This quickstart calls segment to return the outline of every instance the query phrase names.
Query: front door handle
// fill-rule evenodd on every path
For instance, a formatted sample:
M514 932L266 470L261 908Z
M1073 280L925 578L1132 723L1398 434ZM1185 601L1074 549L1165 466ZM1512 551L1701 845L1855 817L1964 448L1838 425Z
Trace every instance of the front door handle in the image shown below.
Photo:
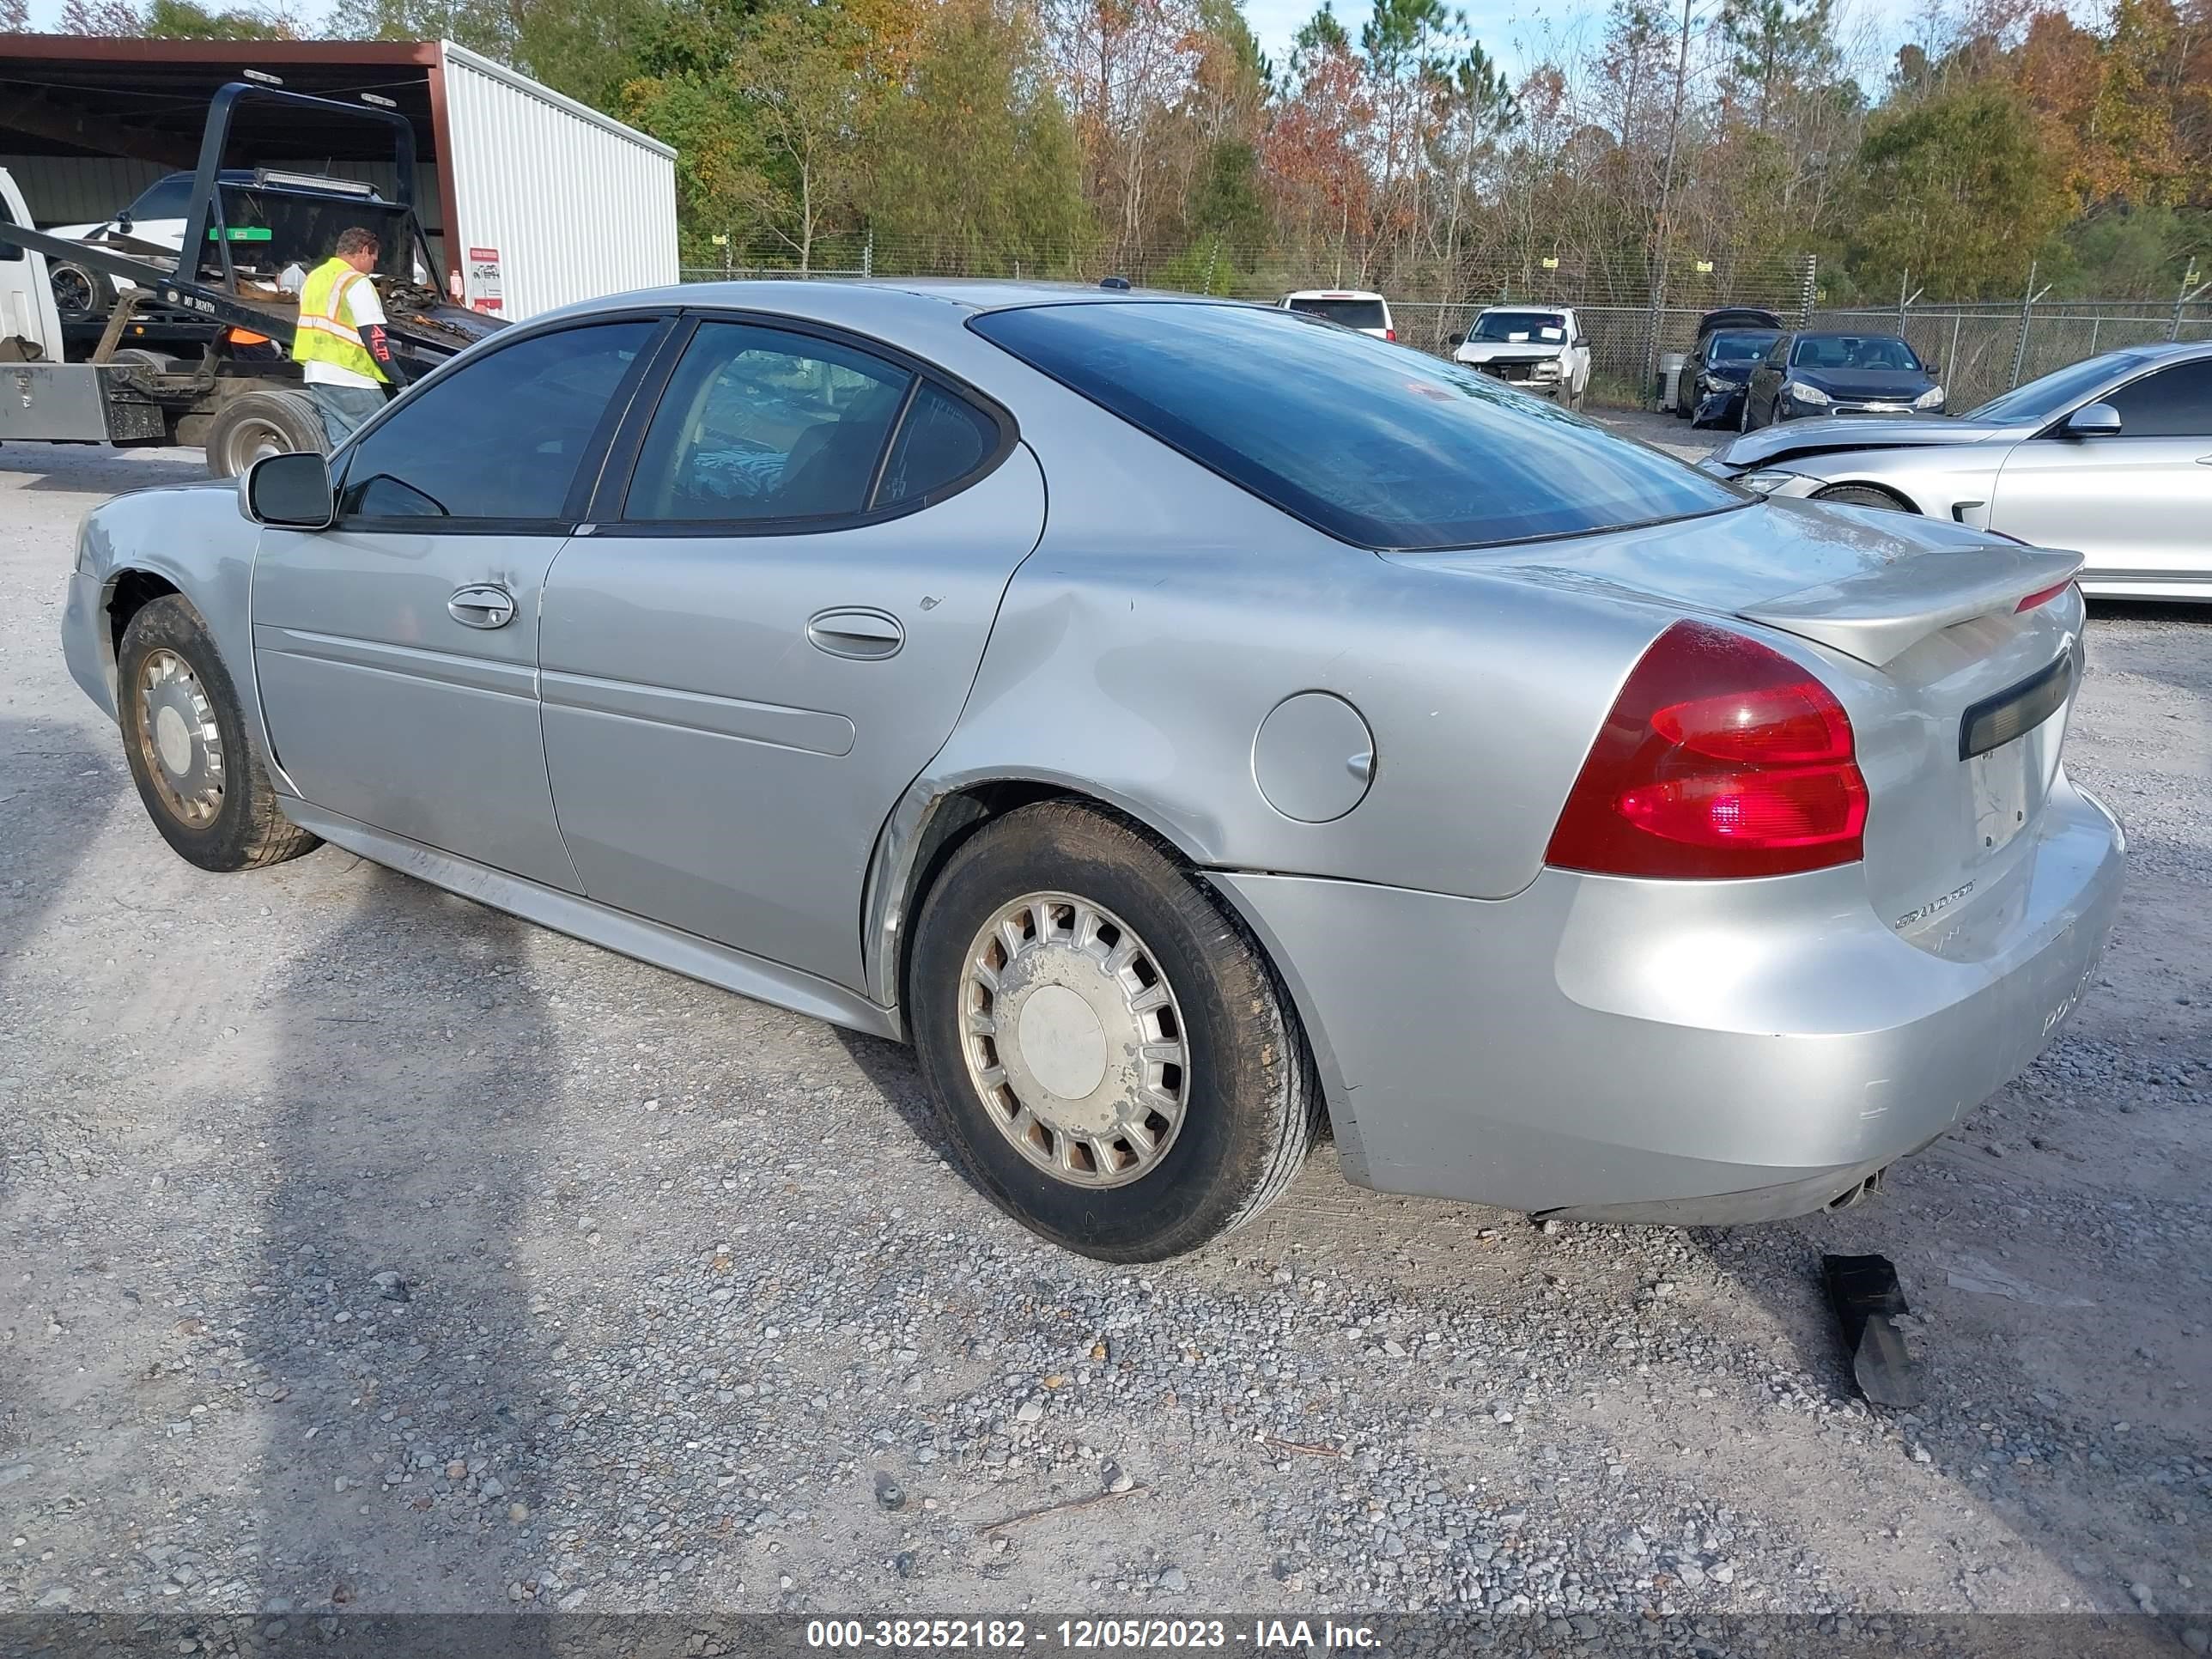
M453 619L464 625L480 629L491 629L503 627L513 620L516 611L514 599L505 588L493 583L465 586L456 591L447 601L447 610Z
M824 611L810 619L806 630L807 638L817 648L834 655L862 660L885 659L896 653L903 644L903 629L896 619L884 612L868 609L849 608Z
M2197 464L2203 465L2212 466L2212 454L2198 457Z

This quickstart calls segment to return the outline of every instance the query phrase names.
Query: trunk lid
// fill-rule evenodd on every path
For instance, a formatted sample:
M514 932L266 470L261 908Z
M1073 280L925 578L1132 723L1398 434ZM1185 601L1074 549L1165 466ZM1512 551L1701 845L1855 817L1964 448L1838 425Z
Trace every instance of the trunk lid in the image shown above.
M2021 611L2022 600L2068 582L2082 564L2081 555L2028 547L1956 526L1896 513L1774 501L1739 511L1610 535L1462 553L1391 556L1406 562L1659 603L1685 611L1732 617L1811 642L1823 680L1846 708L1869 796L1864 860L1870 900L1900 936L1946 955L1971 951L1988 930L1974 924L2007 905L2058 770L2059 751L2080 663L2081 600L2068 592Z

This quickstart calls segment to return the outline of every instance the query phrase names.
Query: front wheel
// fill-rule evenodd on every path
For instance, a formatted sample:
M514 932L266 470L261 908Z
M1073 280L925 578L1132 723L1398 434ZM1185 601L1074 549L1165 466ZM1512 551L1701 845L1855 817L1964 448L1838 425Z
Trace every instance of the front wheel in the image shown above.
M1863 507L1894 511L1909 511L1903 501L1886 490L1872 486L1851 484L1828 487L1814 493L1812 499L1838 504Z
M1193 878L1139 830L1103 812L1070 803L1040 803L986 824L951 858L921 910L908 981L915 1046L949 1136L973 1180L1010 1215L1063 1247L1109 1261L1152 1261L1190 1251L1256 1215L1286 1189L1319 1130L1322 1104L1294 1013L1255 945Z
M251 747L234 685L198 611L181 596L169 595L149 601L131 617L118 649L118 704L128 765L149 815L174 851L201 869L227 873L301 856L319 844L319 838L283 817L265 771Z

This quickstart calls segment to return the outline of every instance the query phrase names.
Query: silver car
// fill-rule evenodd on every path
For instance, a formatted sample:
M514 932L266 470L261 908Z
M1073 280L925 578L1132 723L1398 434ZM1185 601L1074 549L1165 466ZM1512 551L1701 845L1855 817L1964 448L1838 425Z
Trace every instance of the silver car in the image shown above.
M1955 419L1812 420L1762 429L1729 443L1702 463L1708 471L1778 498L1807 498L1911 512L2083 553L2080 586L2090 594L2212 601L2212 342L2124 349L2075 363L2007 393Z
M1110 1260L1191 1250L1277 1198L1326 1123L1354 1182L1549 1213L1671 1221L1757 1220L1839 1203L1955 1122L2050 1043L2086 985L2121 890L2121 832L2059 763L2082 646L2077 559L1945 523L1759 497L1458 368L1269 308L1070 288L883 284L688 287L533 320L469 351L388 408L337 455L264 458L238 486L152 489L106 503L84 525L64 630L75 678L112 715L155 827L204 869L264 866L329 842L496 908L756 998L911 1043L974 1182L1045 1237Z

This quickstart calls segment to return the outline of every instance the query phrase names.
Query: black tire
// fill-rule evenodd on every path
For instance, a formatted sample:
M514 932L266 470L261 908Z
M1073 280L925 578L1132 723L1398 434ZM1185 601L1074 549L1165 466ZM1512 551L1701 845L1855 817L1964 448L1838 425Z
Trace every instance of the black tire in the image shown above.
M73 260L58 260L49 263L48 278L59 319L65 323L81 323L105 318L113 303L116 295L111 278Z
M172 356L147 349L125 347L115 350L108 361L108 366L117 368L135 368L161 375L175 371L176 359Z
M267 866L300 856L320 844L318 837L288 821L246 732L235 688L198 611L182 596L168 595L151 600L131 617L118 651L118 706L126 757L139 793L157 830L180 856L205 871L226 872ZM182 776L162 759L164 742L189 754L189 771ZM178 664L190 678L187 687L169 671ZM208 724L216 728L214 746L204 736ZM193 719L179 711L188 703Z
M217 477L237 477L264 454L287 453L328 453L329 445L321 416L307 393L263 390L244 392L222 404L210 421L204 443L209 473Z
M971 1177L1006 1213L1064 1248L1111 1262L1152 1261L1188 1252L1259 1214L1287 1188L1320 1130L1323 1105L1294 1010L1254 942L1191 876L1150 838L1122 821L1074 803L1048 802L1021 809L984 825L949 860L922 908L908 970L908 998L915 1048L948 1134ZM1002 909L1032 894L1065 896L1094 908L1127 933L1101 927L1101 937L1142 945L1137 974L1155 964L1179 1023L1175 1073L1183 1115L1152 1166L1114 1186L1086 1185L1046 1171L993 1118L1015 1102L1009 1082L990 1101L969 1063L970 950Z
M1833 503L1907 512L1911 510L1899 499L1884 489L1869 485L1843 484L1823 489L1814 493L1812 499Z

